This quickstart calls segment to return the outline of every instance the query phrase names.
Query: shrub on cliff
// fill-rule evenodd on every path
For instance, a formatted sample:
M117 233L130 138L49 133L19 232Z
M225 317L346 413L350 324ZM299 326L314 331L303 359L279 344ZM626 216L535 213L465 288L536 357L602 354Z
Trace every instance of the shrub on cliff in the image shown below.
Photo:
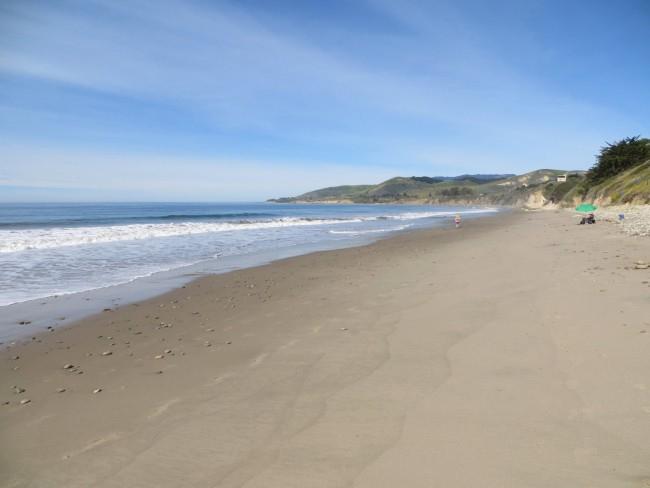
M441 196L452 198L466 198L474 196L475 192L471 188L465 187L459 187L455 186L447 189L443 189L440 193Z
M597 163L587 172L587 179L589 183L595 185L626 170L641 164L650 159L650 139L637 136L623 139L614 143L609 143L601 149L600 153L597 157Z

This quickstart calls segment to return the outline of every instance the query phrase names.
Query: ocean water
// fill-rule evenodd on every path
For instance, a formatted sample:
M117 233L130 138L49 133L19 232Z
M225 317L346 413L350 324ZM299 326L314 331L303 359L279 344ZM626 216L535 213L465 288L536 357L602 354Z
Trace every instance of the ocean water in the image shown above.
M492 213L496 209L395 205L340 205L248 203L189 204L185 203L105 204L0 204L0 306L97 289L129 282L139 278L192 265L198 270L204 262L209 269L218 269L219 260L227 260L230 268L250 262L250 257L263 254L269 259L299 253L301 249L346 247L408 229L448 224L455 213L462 213L466 219Z

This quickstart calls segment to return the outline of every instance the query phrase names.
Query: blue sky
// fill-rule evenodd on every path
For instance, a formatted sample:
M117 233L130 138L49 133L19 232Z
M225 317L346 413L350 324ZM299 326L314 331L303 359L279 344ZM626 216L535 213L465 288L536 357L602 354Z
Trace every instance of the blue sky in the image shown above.
M259 200L337 184L372 183L397 175L452 175L464 173L524 172L539 168L587 168L603 142L639 134L650 136L650 3L646 0L599 1L483 0L426 1L346 0L133 1L87 0L54 2L7 0L0 4L0 201L50 200L87 201L129 200L208 201Z

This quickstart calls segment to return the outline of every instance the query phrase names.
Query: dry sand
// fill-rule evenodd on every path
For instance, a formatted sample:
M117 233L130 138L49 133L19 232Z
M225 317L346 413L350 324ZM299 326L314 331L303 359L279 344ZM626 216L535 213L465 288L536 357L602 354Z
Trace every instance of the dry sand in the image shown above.
M0 407L0 485L12 487L356 487L360 488L431 487L650 487L650 269L634 269L635 260L650 260L650 239L625 237L612 225L578 226L566 212L517 213L465 223L464 228L414 232L360 248L312 254L230 274L205 278L158 298L106 312L0 353Z

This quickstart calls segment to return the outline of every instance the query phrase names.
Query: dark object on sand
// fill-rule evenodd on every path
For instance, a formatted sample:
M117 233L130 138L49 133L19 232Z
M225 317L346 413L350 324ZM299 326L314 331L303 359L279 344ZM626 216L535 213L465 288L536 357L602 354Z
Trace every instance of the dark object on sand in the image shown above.
M596 222L595 217L593 213L591 213L584 217L583 217L579 223L580 225L589 224L595 224Z

